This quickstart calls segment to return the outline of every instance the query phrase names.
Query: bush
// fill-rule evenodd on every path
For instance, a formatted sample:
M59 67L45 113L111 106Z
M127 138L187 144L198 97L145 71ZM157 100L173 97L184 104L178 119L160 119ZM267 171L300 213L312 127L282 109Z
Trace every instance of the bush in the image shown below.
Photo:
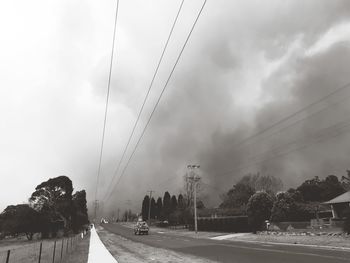
M251 231L250 226L249 228L248 220L247 216L233 216L229 217L207 218L202 218L198 219L198 230L201 231L206 231L227 232L247 232Z
M254 232L254 234L257 230L261 230L263 229L264 221L269 219L271 215L271 210L273 205L273 201L270 195L263 191L259 191L254 194L249 200L247 206L248 223Z
M345 221L344 224L343 229L346 233L350 234L350 208L347 208L345 212L344 213L345 217Z

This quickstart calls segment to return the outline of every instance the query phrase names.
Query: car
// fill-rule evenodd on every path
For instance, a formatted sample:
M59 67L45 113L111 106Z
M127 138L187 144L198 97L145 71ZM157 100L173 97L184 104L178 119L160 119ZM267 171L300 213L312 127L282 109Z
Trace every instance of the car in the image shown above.
M144 221L138 221L135 226L134 229L134 233L135 235L140 234L138 235L144 234L148 235L149 229L149 228L146 222Z

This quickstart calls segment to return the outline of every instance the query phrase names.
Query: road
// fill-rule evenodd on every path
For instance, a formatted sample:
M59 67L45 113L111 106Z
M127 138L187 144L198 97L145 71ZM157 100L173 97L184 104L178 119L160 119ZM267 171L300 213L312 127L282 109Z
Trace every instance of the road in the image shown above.
M252 263L256 262L263 263L310 263L314 262L321 263L338 263L350 262L350 251L345 251L308 247L288 245L278 245L232 241L222 241L187 237L166 233L151 231L149 235L134 235L133 230L119 224L107 224L103 226L108 231L128 239L135 242L139 242L153 247L160 248L191 255L219 262L242 263Z

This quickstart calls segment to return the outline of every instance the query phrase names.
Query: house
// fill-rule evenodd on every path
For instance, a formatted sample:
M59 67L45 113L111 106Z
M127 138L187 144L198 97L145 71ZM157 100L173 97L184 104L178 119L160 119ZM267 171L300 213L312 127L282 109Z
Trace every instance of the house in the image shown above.
M344 217L344 212L346 208L350 207L350 191L349 191L342 194L340 195L331 200L324 203L330 205L332 210L333 219L340 219Z

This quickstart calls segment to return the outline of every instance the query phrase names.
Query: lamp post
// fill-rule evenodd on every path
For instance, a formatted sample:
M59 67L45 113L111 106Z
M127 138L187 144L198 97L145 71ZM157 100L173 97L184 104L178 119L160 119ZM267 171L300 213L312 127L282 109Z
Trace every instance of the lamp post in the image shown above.
M189 175L188 178L188 179L192 181L193 184L194 182L194 218L195 228L195 232L196 234L198 230L197 221L197 183L200 179L200 177L196 175L195 170L196 169L200 168L200 165L196 165L191 164L187 165L187 167L189 170L190 177Z

